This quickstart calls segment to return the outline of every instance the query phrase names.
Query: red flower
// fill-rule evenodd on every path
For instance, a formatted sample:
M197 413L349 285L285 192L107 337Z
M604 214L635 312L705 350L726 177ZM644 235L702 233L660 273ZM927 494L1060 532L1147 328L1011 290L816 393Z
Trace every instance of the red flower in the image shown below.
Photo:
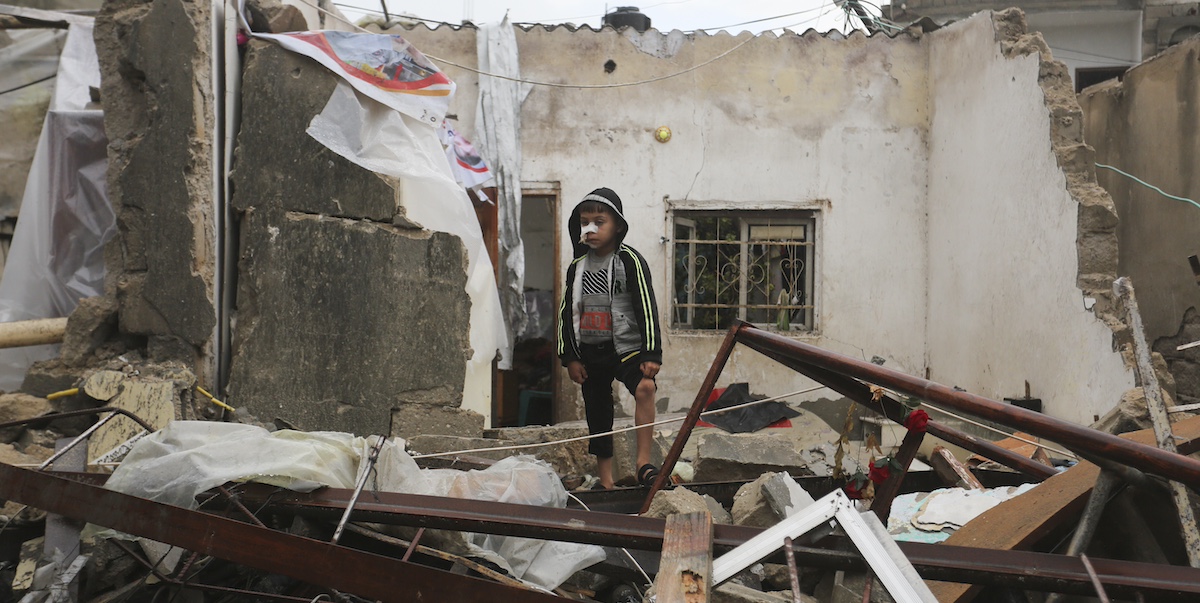
M854 474L843 488L848 498L855 499L862 499L867 488L871 483L865 474L859 471Z
M887 462L873 464L868 474L869 481L880 484L886 480L890 475L890 468Z
M921 432L925 432L929 421L929 416L923 409L916 409L908 413L904 421L904 426L910 431Z

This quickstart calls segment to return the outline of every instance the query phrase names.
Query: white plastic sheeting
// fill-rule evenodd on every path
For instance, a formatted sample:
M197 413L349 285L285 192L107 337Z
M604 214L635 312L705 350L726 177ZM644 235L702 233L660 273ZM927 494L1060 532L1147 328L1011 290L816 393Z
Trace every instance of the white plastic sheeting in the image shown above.
M54 89L54 81L59 59L67 34L64 30L40 29L36 30L16 30L0 33L0 39L7 38L7 44L0 48L0 123L4 124L5 133L0 143L0 219L18 216L20 202L42 123Z
M89 86L100 86L100 77L90 21L73 16L59 65L55 91L44 123L22 201L21 213L0 284L0 322L67 316L81 298L103 294L103 246L115 232L115 216L106 196L107 140L104 132L102 111L85 109L90 99ZM0 350L0 390L12 391L20 387L25 372L32 362L54 356L58 346L36 346Z
M514 79L480 76L476 124L478 147L492 170L497 185L498 227L498 253L502 260L499 277L500 298L508 333L514 337L525 330L526 320L524 289L525 254L521 233L521 213L522 209L521 178L520 114L522 101L531 87L518 82L520 75L518 49L512 24L506 17L499 25L483 25L477 35L478 67L480 71L501 75ZM510 364L501 362L500 369L512 368Z
M230 481L253 481L308 492L322 486L352 489L375 440L337 432L268 431L249 425L196 421L177 421L138 442L104 486L109 489L186 508L196 508L195 495ZM510 457L483 471L421 470L404 450L403 441L394 437L382 446L368 490L450 497L564 508L568 496L550 466L529 456ZM577 571L605 559L601 547L471 533L469 554L477 554L507 566L514 576L550 590Z
M328 148L365 169L398 179L400 186L400 199L407 219L429 230L448 233L461 238L468 255L468 277L466 290L471 300L469 340L474 354L467 364L462 408L490 417L491 365L497 351L506 359L510 356L502 320L494 275L477 219L466 192L454 180L434 127L420 122L358 93L346 83L340 81L325 108L310 124L308 134Z

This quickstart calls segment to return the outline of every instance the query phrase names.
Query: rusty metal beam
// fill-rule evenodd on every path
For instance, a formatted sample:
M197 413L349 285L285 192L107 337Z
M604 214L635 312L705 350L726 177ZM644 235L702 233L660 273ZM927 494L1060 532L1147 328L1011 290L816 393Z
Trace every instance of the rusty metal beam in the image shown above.
M554 596L454 574L386 557L272 530L205 513L159 503L38 472L0 464L0 497L73 518L149 538L265 571L284 575L306 582L385 602L412 603L441 600L467 603L503 601L559 601Z
M661 551L665 523L662 519L416 495L377 492L355 506L354 520L527 537L656 551ZM1083 594L1094 593L1091 580L1079 559L1060 555L914 543L899 543L901 549L925 579ZM1193 597L1200 595L1200 570L1187 567L1098 559L1091 560L1104 584L1117 592L1145 591L1166 597ZM352 490L326 488L310 493L280 493L276 488L246 483L243 500L267 505L267 509L336 519L349 501ZM864 568L862 559L855 553L795 546L797 558L802 565L832 569ZM729 550L762 532L756 528L714 524L713 548ZM781 553L777 562L785 562Z
M743 324L738 330L738 341L756 348L772 350L798 361L913 396L933 404L969 414L1052 440L1073 450L1089 453L1185 484L1194 489L1200 488L1200 460L1123 439L1110 434L966 392L956 391L944 385L821 349Z
M792 358L780 351L750 342L746 346L806 376L898 423L903 423L903 406L888 395L883 395L876 401L869 386L857 380ZM1057 473L1053 468L998 446L991 442L935 421L930 421L927 426L927 432L950 443L986 457L1042 482Z

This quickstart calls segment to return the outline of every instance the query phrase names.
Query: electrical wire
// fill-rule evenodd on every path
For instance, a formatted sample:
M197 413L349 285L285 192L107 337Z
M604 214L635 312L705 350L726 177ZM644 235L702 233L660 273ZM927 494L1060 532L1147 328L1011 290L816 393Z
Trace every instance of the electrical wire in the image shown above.
M752 36L733 47L701 63L681 71L662 76L637 81L613 84L566 84L522 79L483 71L426 53L423 55L431 60L452 66L481 75L514 82L547 87L577 89L604 89L630 87L656 82L672 78L692 72L716 61L728 55L754 40L758 36ZM319 11L334 17L356 28L365 33L375 34L342 16L320 7L310 0L300 0Z
M732 24L713 27L698 28L690 31L700 31L717 30L768 21L794 16L821 10L823 6L806 9L801 11L747 21Z
M537 448L586 440L682 421L687 417L675 417L645 424L615 429L601 433L536 443L500 447L480 448L410 456L413 460L428 458L441 457L481 452L488 452ZM825 386L816 386L786 394L749 402L725 408L701 413L701 417L724 413L739 409L825 389Z
M44 82L55 79L58 74L53 74L48 76L32 81L17 86L0 92L0 95L3 95L18 91L25 88Z
M971 419L947 410L934 406L922 401L919 405L962 421L1031 445L1037 446L1064 456L1078 459L1077 455L1069 451L1059 449L1034 441L1018 436L1014 433L1011 433Z
M1049 46L1051 50L1067 52L1101 58L1121 62L1127 65L1134 65L1138 63L1132 59L1115 57L1091 52L1072 49L1063 47Z
M1174 195L1167 193L1161 189L1115 167L1098 163L1095 163L1096 167L1111 170L1129 178L1142 185L1153 190L1170 199L1188 203L1200 209L1200 204L1191 199Z
M638 570L646 581L646 586L653 586L653 580L649 577L647 573L627 549L621 547L621 549ZM585 503L569 491L565 494L583 507L587 511L591 512L591 510Z

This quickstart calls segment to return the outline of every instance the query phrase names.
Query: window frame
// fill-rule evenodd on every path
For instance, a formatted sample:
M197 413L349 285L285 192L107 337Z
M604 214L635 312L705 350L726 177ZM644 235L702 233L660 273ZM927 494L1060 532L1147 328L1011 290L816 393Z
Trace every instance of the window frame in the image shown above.
M740 261L738 289L738 317L744 321L748 315L747 298L752 294L746 285L747 251L755 241L749 237L754 226L773 225L804 225L806 230L804 286L809 299L804 310L804 324L793 324L788 331L779 331L774 322L765 323L755 322L751 324L791 336L818 336L820 326L820 273L823 209L827 208L829 202L822 200L810 202L750 203L673 201L664 199L667 210L665 225L668 232L664 240L667 256L665 281L671 285L667 324L674 332L710 335L720 333L721 329L695 328L694 324L697 309L694 290L687 292L686 323L677 323L678 295L676 288L677 253L676 230L682 219L684 228L690 228L691 235L688 239L689 255L694 256L699 244L694 219L708 215L735 219L738 224L738 241ZM769 214L780 214L777 219L785 222L781 224ZM695 282L690 275L687 282Z

